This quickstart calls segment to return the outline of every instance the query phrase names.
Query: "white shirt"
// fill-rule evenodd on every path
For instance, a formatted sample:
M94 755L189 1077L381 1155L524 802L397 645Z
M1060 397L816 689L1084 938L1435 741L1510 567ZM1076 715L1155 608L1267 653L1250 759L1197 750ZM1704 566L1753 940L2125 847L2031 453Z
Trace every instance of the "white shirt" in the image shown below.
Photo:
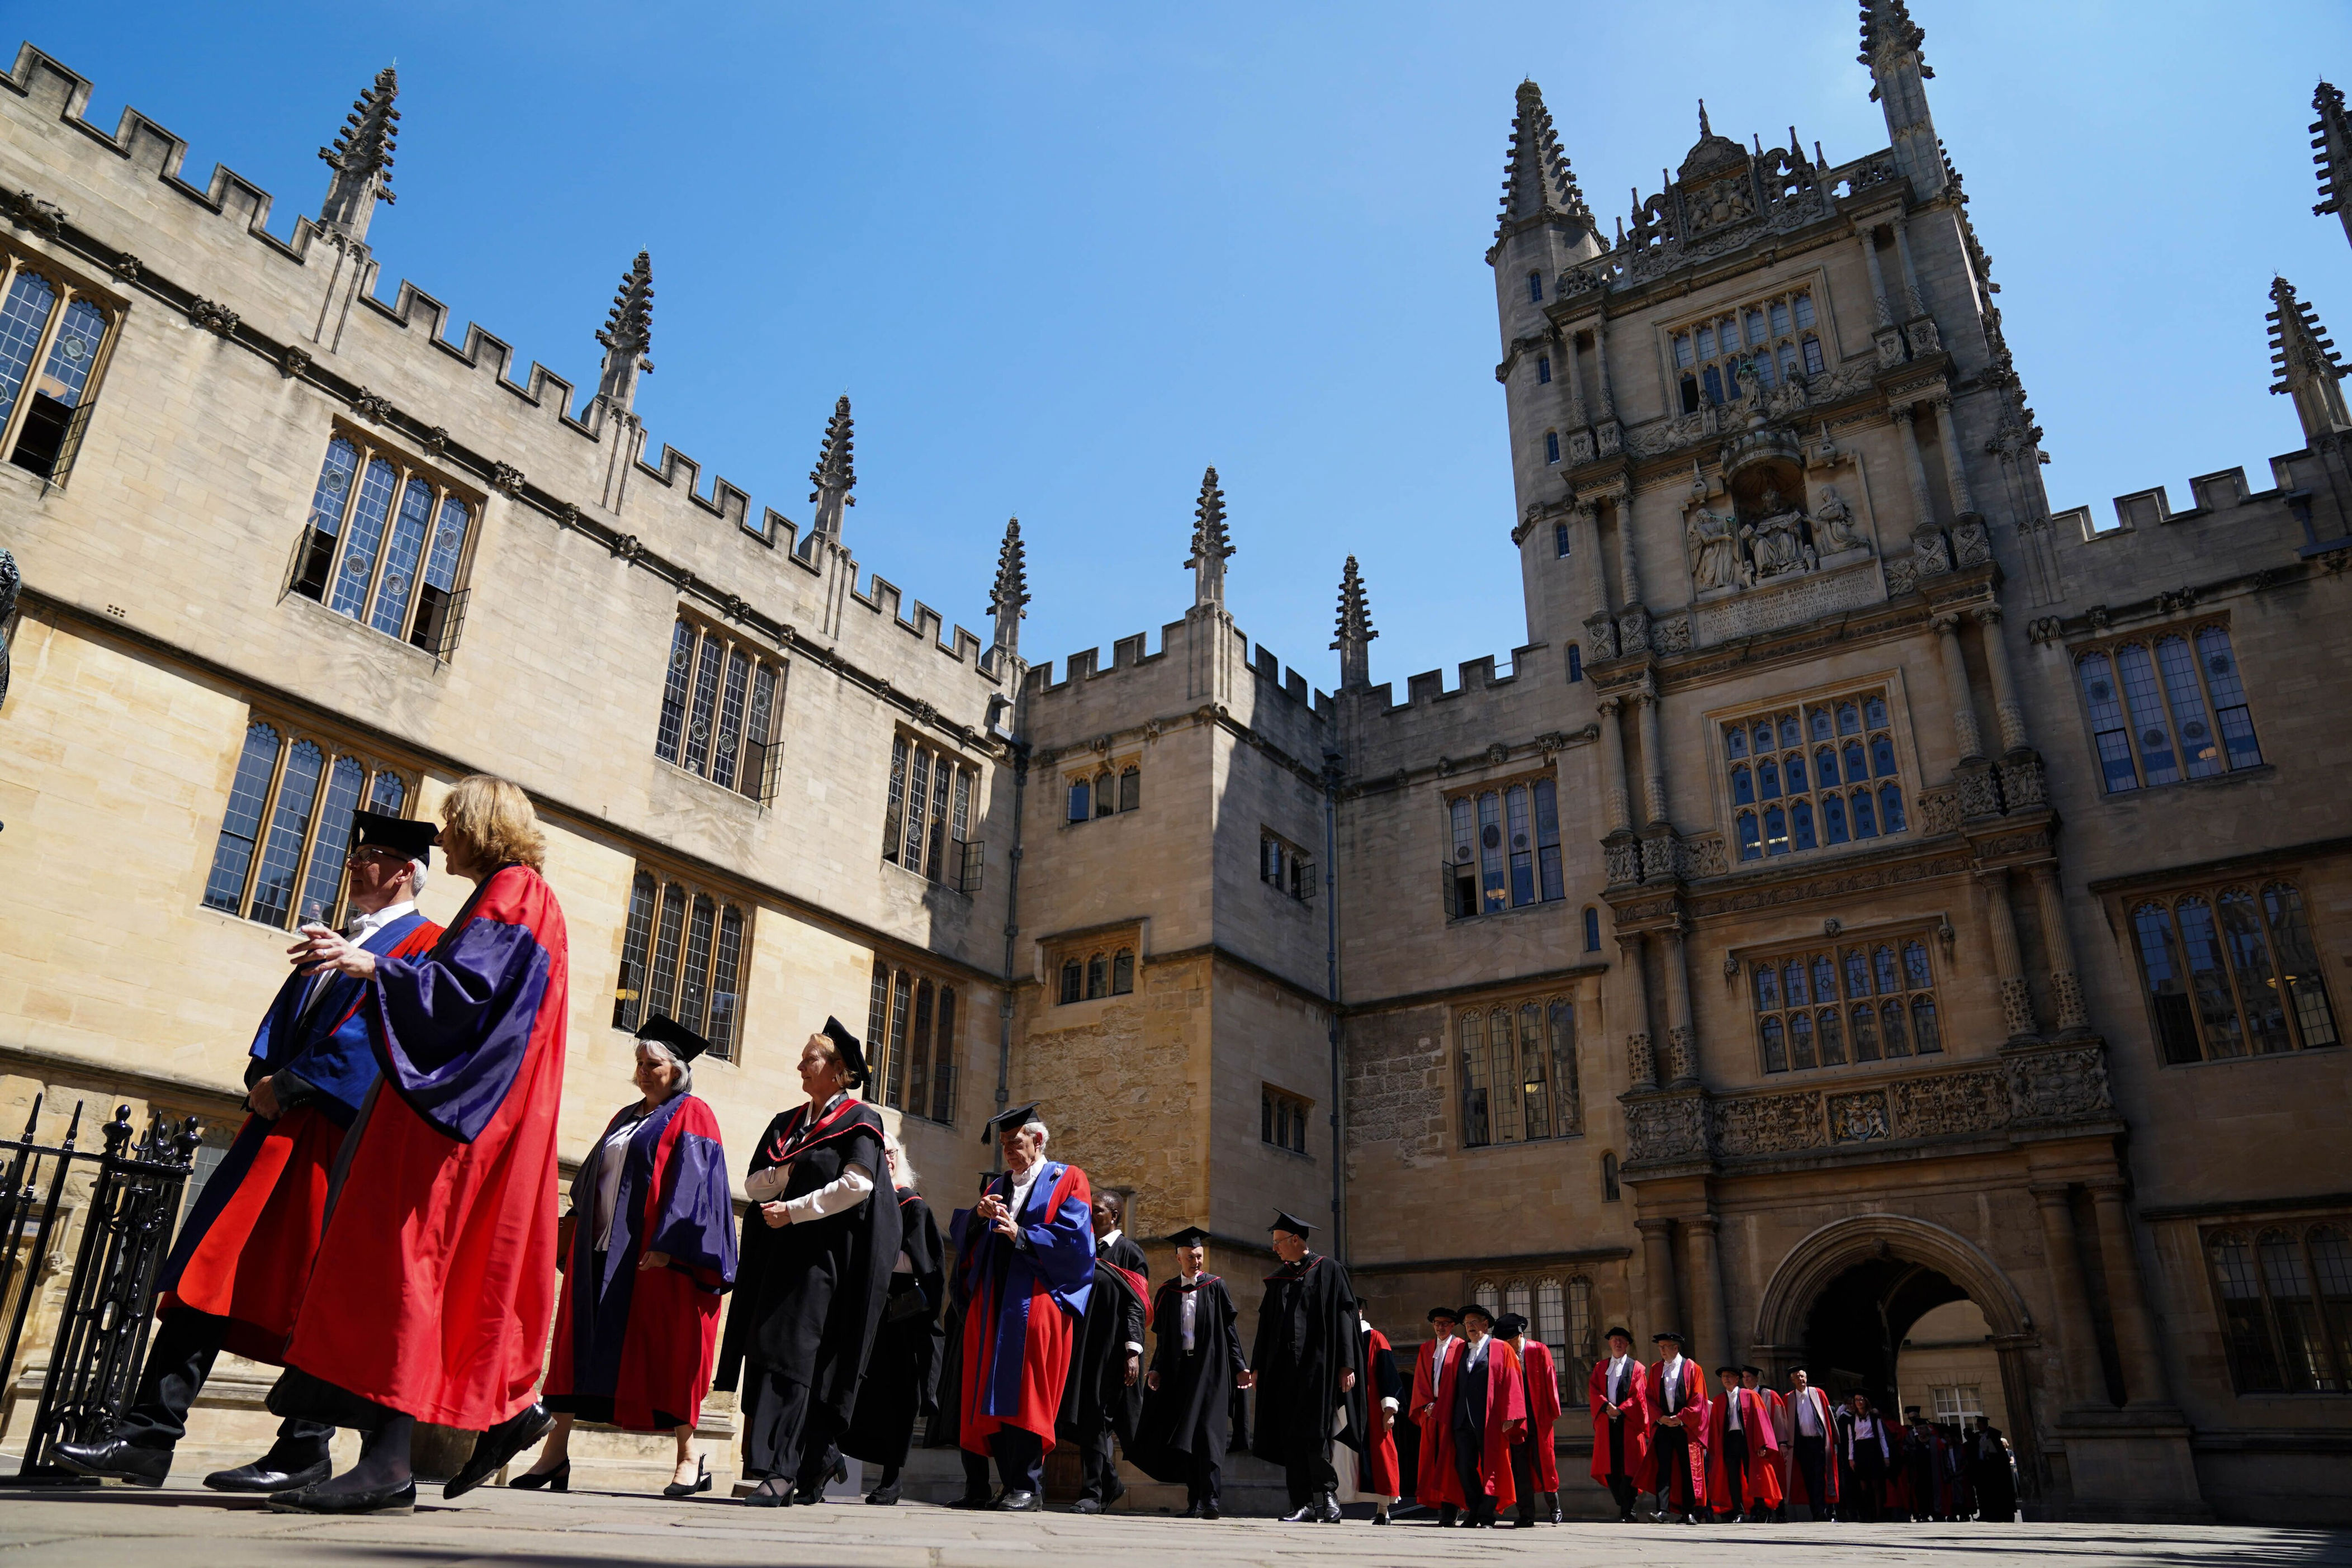
M1823 1434L1812 1391L1809 1388L1794 1396L1797 1408L1796 1418L1796 1429L1800 1434L1817 1437Z
M380 929L403 916L415 913L415 901L402 901L374 912L354 911L347 921L343 934L353 946L362 945ZM306 1012L317 999L327 982L335 977L335 971L328 970L312 977L299 1011Z
M1627 1396L1631 1358L1629 1354L1612 1357L1610 1362L1605 1383L1612 1405L1622 1404Z
M1725 1396L1728 1403L1727 1430L1740 1432L1743 1428L1741 1416L1743 1401L1738 1397L1743 1389L1727 1390Z
M1188 1354L1195 1350L1195 1329L1198 1295L1197 1289L1180 1291L1180 1319L1182 1349ZM1196 1286L1202 1277L1199 1273L1182 1277L1184 1285Z
M785 1206L791 1223L804 1223L851 1208L874 1191L874 1178L863 1166L852 1161L835 1180L812 1192L786 1201ZM777 1199L790 1183L793 1162L764 1168L746 1177L745 1194L751 1202L762 1203ZM803 1127L820 1120L848 1096L845 1091L836 1094L803 1124Z
M638 1113L625 1121L609 1134L600 1147L595 1208L595 1251L608 1252L616 1213L618 1189L625 1166L629 1143L645 1118L640 1105Z
M1097 1256L1101 1259L1123 1234L1123 1229L1116 1228L1097 1239ZM1140 1343L1131 1341L1126 1343L1125 1348L1129 1354L1140 1355L1143 1347Z
M1493 1343L1491 1334L1478 1340L1468 1347L1468 1354L1457 1376L1473 1373L1485 1364L1487 1348Z
M1663 1405L1670 1415L1679 1409L1682 1403L1681 1375L1685 1359L1680 1354L1675 1354L1662 1364L1661 1371Z

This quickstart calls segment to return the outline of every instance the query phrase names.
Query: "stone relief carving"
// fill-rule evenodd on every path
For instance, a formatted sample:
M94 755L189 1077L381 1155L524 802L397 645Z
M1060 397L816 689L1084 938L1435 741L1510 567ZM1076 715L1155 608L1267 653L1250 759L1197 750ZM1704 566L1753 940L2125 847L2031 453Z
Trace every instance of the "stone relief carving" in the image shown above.
M1801 509L1787 506L1778 488L1768 488L1763 495L1764 517L1740 528L1741 542L1748 546L1752 572L1750 585L1791 574L1812 571L1819 565L1816 552L1805 537L1804 525L1807 520Z
M2000 980L1999 990L2006 1025L2012 1039L2033 1034L2035 1026L2028 982L2021 977Z
M2042 760L2036 755L2026 755L2001 764L1999 770L2002 794L2011 811L2040 807L2047 803L2047 786Z
M1600 661L1617 657L1615 628L1612 619L1605 614L1597 614L1584 622L1586 657L1588 661Z
M1882 1089L1832 1096L1827 1103L1832 1144L1882 1140L1890 1136L1887 1094Z
M2018 1124L2105 1118L2114 1114L2101 1046L2092 1045L2039 1051L1960 1071L1896 1078L1883 1086L1842 1092L1811 1090L1732 1096L1711 1103L1715 1152L1725 1157L1769 1155L1884 1140L1982 1135Z
M1960 819L1957 796L1952 789L1922 790L1917 799L1916 807L1923 831L1930 836L1958 831Z
M1677 873L1684 881L1727 874L1728 867L1724 838L1718 833L1708 833L1682 841L1679 845Z
M2096 1045L2036 1052L2010 1059L2007 1063L2010 1094L2021 1118L2035 1121L2058 1121L2113 1114L2114 1107L2103 1049Z
M1867 549L1867 541L1855 530L1853 509L1834 484L1824 486L1812 511L1816 539L1825 546L1824 553L1836 553L1850 549Z
M1685 208L1690 216L1690 230L1694 235L1748 218L1754 214L1753 194L1744 170L1739 174L1718 180L1685 193Z
M282 351L279 363L282 376L291 379L298 379L305 375L313 363L313 357L306 350L297 346L289 346Z
M1742 558L1739 526L1736 517L1718 514L1701 506L1694 510L1686 526L1686 546L1694 588L1702 592L1744 586L1751 580Z
M1825 1141L1822 1121L1822 1097L1819 1092L1808 1092L1717 1103L1714 1107L1716 1142L1718 1152L1727 1156L1789 1153L1821 1146Z
M1698 1076L1697 1051L1693 1029L1689 1026L1675 1026L1668 1030L1668 1066L1674 1083L1680 1084L1695 1082Z
M1958 567L1967 567L1983 564L1993 559L1990 534L1981 518L1970 517L1962 518L1955 528L1953 538L1954 557Z
M1689 616L1675 616L1657 622L1652 630L1652 644L1656 653L1666 653L1687 652L1692 647L1692 624Z
M1661 1163L1706 1157L1707 1134L1701 1101L1696 1096L1685 1096L1669 1100L1631 1103L1625 1108L1631 1162Z
M212 331L225 338L232 336L240 321L238 314L220 303L198 297L190 303L187 312L190 322L200 329Z
M1977 768L1959 772L1955 779L1959 809L1965 820L2002 814L2002 803L1999 785L1990 768Z
M1949 548L1941 530L1931 522L1918 525L1913 529L1914 563L1917 575L1923 577L1949 573L1952 568Z
M1964 1134L1996 1129L2007 1123L2009 1112L2006 1091L2001 1081L1988 1072L1898 1080L1892 1086L1895 1124L1906 1137Z
M1610 885L1622 885L1640 881L1636 843L1630 840L1604 841L1605 875Z
M1648 634L1649 622L1648 612L1643 606L1636 605L1628 608L1620 617L1618 622L1619 643L1622 653L1629 655L1648 651L1649 643Z
M1657 1070L1652 1037L1645 1031L1630 1034L1627 1040L1628 1060L1630 1080L1634 1088L1654 1088L1657 1084Z

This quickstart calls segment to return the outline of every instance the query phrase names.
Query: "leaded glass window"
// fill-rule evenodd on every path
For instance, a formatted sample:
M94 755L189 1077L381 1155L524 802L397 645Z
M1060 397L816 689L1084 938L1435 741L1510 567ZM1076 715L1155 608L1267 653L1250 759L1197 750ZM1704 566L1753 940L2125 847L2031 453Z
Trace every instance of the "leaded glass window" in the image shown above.
M284 929L309 921L341 926L344 918L344 869L351 843L352 812L365 801L368 809L400 815L411 788L404 775L380 759L325 737L302 735L277 723L256 718L248 724L203 897L205 906Z
M1925 936L1907 936L1838 947L1825 946L1748 959L1748 988L1761 1071L1771 1074L1941 1053L1943 1031L1934 965Z
M1906 785L1883 691L1811 702L1727 723L1721 728L1723 766L1733 821L1734 853L1742 863L1857 843L1907 831Z
M1580 1134L1583 1129L1573 1000L1564 995L1528 998L1514 1003L1465 1009L1456 1015L1454 1030L1465 1146L1525 1142Z
M2110 794L2204 779L2261 765L2263 758L2227 627L2216 622L2184 632L2167 632L2105 645L2076 654L2077 676L2105 789Z
M457 492L446 479L354 433L331 435L313 492L287 591L319 601L335 612L446 660L462 626L463 579L478 500Z
M682 616L674 624L656 729L656 758L757 801L772 800L780 745L776 728L783 666L764 649L740 637ZM894 751L890 792L891 815L895 820L903 792L903 755Z
M2332 1004L2299 886L2275 880L2188 890L2142 899L2128 909L2133 938L2160 1056L2168 1065L2274 1053L2340 1043Z

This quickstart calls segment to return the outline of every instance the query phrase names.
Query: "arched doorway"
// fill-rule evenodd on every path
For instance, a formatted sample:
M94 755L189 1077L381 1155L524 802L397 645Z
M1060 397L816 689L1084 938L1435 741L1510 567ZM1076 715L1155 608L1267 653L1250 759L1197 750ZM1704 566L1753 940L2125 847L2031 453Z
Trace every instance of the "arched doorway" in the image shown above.
M1968 1293L1939 1270L1891 1255L1866 1259L1844 1270L1821 1287L1808 1312L1801 1344L1804 1362L1813 1381L1838 1402L1859 1390L1891 1416L1900 1411L1898 1353L1915 1323L1937 1308L1968 1299Z

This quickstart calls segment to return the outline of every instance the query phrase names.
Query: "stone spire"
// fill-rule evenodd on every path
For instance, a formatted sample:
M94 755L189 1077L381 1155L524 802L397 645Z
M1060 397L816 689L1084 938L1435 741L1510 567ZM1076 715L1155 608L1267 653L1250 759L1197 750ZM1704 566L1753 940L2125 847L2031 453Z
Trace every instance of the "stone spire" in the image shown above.
M2323 200L2313 208L2315 214L2336 214L2346 231L2348 241L2352 239L2352 119L2347 119L2344 92L2324 80L2319 81L2312 105L2318 117L2310 128Z
M1528 78L1519 85L1496 239L1503 240L1521 227L1538 222L1575 218L1589 226L1593 220L1561 147L1538 85Z
M2345 371L2336 352L2311 307L2300 301L2289 281L2278 276L2269 293L2275 308L2268 314L2273 363L2279 378L2269 390L2293 397L2306 440L2314 444L2352 428L2340 382Z
M1224 608L1224 562L1235 553L1226 526L1224 499L1214 466L1205 468L1196 511L1196 524L1192 541L1192 553L1183 565L1194 570L1196 579L1196 607Z
M395 68L387 66L358 99L331 148L321 148L319 154L334 171L320 215L320 225L356 244L363 244L377 199L390 204L396 200L389 183L400 114L394 105L398 89Z
M1025 552L1016 516L1008 520L1001 548L997 570L988 604L994 620L993 647L1005 656L1018 657L1019 621L1024 618L1031 597L1026 581Z
M850 401L845 393L839 397L825 431L818 461L809 476L814 488L809 499L817 505L811 528L813 536L823 536L838 542L841 538L844 508L856 504L852 491L856 481L852 462L854 438Z
M596 334L596 340L605 348L595 402L622 415L632 415L638 375L655 369L649 358L651 302L655 294L651 285L649 253L641 251L622 280L605 327Z
M1341 653L1341 690L1352 690L1369 687L1369 642L1380 634L1370 622L1367 598L1356 558L1351 555L1346 559L1339 591L1336 639L1330 646Z
M1923 83L1935 76L1919 53L1925 32L1910 18L1905 0L1864 0L1861 10L1861 62L1870 69L1874 83L1870 97L1882 105L1898 171L1910 178L1915 192L1922 200L1944 189L1948 173L1932 122Z

